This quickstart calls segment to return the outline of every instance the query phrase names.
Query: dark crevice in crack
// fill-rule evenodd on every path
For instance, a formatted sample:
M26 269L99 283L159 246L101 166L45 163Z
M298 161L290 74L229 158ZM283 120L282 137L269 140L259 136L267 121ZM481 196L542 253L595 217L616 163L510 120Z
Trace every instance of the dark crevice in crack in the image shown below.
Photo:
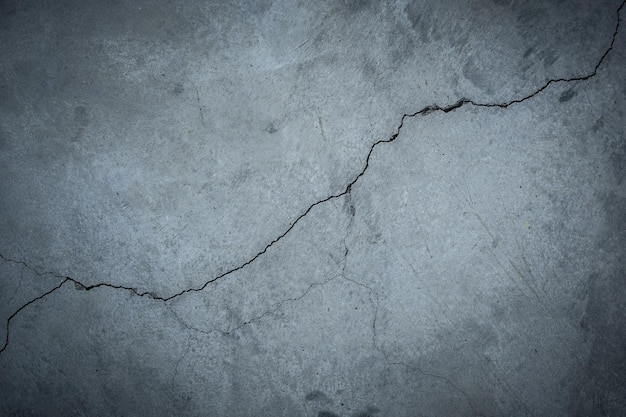
M349 249L347 245L347 240L350 234L351 229L355 218L355 208L354 204L352 200L351 187L346 194L346 199L345 204L347 207L349 218L348 222L346 226L346 231L342 241L344 249L344 260L342 270L342 276L346 275L345 274L345 270L347 265L347 258L349 253Z
M7 334L4 346L0 349L0 353L4 352L8 344L8 330L11 320L25 308L52 293L69 281L73 282L77 288L88 291L102 287L126 290L140 297L147 297L166 302L188 293L203 291L209 285L250 265L267 252L271 247L282 239L293 230L295 226L317 206L338 198L350 193L352 188L368 170L371 157L375 149L381 144L394 142L400 134L406 120L418 116L425 116L437 112L449 113L466 105L478 107L505 108L524 102L533 98L544 91L553 84L586 81L596 76L600 67L613 49L620 26L621 20L621 12L626 4L626 0L617 9L617 22L609 45L600 58L591 72L585 75L563 78L551 79L547 81L539 88L520 98L500 103L483 103L466 98L462 98L455 103L447 106L442 106L435 104L426 106L417 112L403 114L395 131L389 138L377 141L372 144L365 159L364 165L360 172L349 182L343 191L326 197L313 203L288 226L285 231L269 243L259 252L247 261L240 265L230 269L207 281L203 285L186 289L169 296L162 296L150 291L139 292L136 288L106 283L101 283L86 285L74 278L61 276L51 272L41 272L30 266L26 262L8 258L0 254L0 259L22 265L38 275L51 275L64 280L58 286L23 305L12 314L7 321Z
M0 353L3 353L7 348L9 343L10 331L10 324L13 318L17 316L20 312L29 306L41 300L57 290L63 286L70 279L65 279L57 285L48 291L33 299L24 304L19 308L12 314L8 318L6 322L6 329L5 340L3 345L0 349Z

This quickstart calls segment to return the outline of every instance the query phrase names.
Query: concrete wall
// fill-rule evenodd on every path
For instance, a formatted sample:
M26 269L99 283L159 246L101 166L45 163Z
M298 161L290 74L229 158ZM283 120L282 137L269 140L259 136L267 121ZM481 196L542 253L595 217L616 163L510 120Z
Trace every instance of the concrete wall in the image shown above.
M626 11L620 0L322 1L1 1L0 6L0 324L0 398L0 415L13 416L567 416L617 416L626 410Z

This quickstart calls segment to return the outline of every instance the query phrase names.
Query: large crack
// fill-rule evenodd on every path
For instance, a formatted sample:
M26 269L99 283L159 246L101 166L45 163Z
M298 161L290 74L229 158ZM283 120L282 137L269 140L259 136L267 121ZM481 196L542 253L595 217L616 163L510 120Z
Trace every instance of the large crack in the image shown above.
M365 174L369 167L369 162L374 151L379 145L394 142L400 134L406 120L419 116L425 116L437 112L448 113L467 105L483 108L500 108L505 109L513 105L522 103L535 97L553 85L564 83L587 81L596 76L599 69L613 48L618 34L621 22L621 12L626 4L626 0L616 10L617 22L608 47L597 62L592 71L587 74L565 78L550 79L541 86L525 96L500 103L484 103L463 97L453 104L445 106L434 104L426 106L416 112L403 114L394 132L390 137L374 142L370 148L362 168L341 192L330 195L313 203L288 226L285 231L270 242L259 252L247 261L208 280L198 287L191 287L168 296L162 296L150 291L139 292L137 288L121 285L117 285L103 282L95 284L87 285L74 278L57 274L53 272L41 272L24 261L10 258L0 253L0 257L3 261L21 265L39 276L50 275L60 279L60 283L50 290L27 302L10 315L6 322L6 335L4 343L0 351L0 355L8 348L9 340L10 322L24 309L53 293L69 282L74 283L77 289L88 291L103 287L128 291L140 297L147 297L164 302L170 301L185 294L195 292L201 292L211 284L236 272L242 270L262 256L275 244L281 240L294 229L297 224L304 218L317 206L341 197L350 193L353 187Z

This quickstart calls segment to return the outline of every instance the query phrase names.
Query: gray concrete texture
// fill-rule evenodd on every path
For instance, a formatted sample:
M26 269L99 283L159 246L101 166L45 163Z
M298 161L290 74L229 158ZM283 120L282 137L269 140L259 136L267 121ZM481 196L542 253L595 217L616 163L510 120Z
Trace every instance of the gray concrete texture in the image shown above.
M0 400L0 416L311 416L316 417L417 416L626 416L626 8L620 0L322 1L82 1L0 0L0 324Z

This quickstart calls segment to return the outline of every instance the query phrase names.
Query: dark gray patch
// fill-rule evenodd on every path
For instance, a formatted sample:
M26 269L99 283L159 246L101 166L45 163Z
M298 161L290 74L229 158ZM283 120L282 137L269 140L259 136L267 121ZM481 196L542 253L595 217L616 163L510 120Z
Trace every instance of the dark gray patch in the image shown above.
M279 130L276 123L275 122L271 122L265 127L264 131L268 133L273 134L277 132Z
M8 133L1 128L0 129L0 150L7 149L9 146L9 137Z
M536 25L546 13L545 9L536 6L534 7L527 7L522 10L518 13L517 19L520 24L527 29L528 33L532 34L532 29L533 31Z
M485 92L490 92L489 81L483 70L482 71L471 56L464 66L462 72L463 76L475 86Z
M15 0L0 0L0 16L7 17L12 15L16 13L17 9L17 1Z
M591 128L592 132L596 133L597 132L604 127L604 120L602 116L595 121L595 122Z
M257 1L246 1L242 2L242 8L245 14L250 13L254 15L262 15L269 11L272 6L273 0L259 0Z
M321 411L319 412L318 413L318 417L340 417L340 416L332 412L328 411Z
M613 192L611 192L604 198L603 205L604 210L609 233L626 233L626 198L620 196Z
M545 50L541 55L543 62L545 66L550 66L554 64L557 60L558 56L555 51L551 50Z
M35 62L25 59L20 59L13 64L13 70L19 77L24 78L28 78L34 76L37 70Z
M346 197L344 200L344 209L351 217L355 217L355 212L356 210L349 191L346 195Z
M30 410L28 410L18 409L11 414L12 417L37 417L39 414Z
M146 66L146 61L145 57L141 55L137 55L134 59L135 59L135 66L138 68L145 68Z
M362 71L364 78L369 81L375 81L379 77L380 73L376 65L372 60L365 56L362 60L363 64Z
M75 128L74 134L70 138L71 142L78 142L89 122L89 116L87 108L83 106L77 106L74 110L74 115L73 117Z
M350 14L355 14L369 9L373 6L374 2L373 0L343 0L343 6L346 11Z
M601 196L602 205L604 210L604 226L598 235L598 245L602 250L600 253L612 254L622 260L621 265L626 269L626 264L623 260L623 253L626 246L626 197L619 196L614 191Z
M285 416L292 416L301 415L301 409L299 408L302 404L296 404L289 396L285 395L273 395L272 398L267 405L266 405L261 413L258 413L255 415L272 416L280 415ZM239 414L230 414L233 415L240 415Z
M523 57L523 58L527 58L534 52L534 48L532 47L530 47L524 52Z
M564 103L567 101L569 101L575 97L578 93L572 88L570 88L570 89L562 93L560 98L559 96L559 102Z
M374 406L368 406L366 410L361 412L359 412L353 415L355 417L375 417L375 413L376 414L380 413L380 409Z
M419 2L411 2L405 7L404 11L410 23L412 28L422 42L426 43L430 41L430 34L432 27L432 19L429 15L428 11L424 9L424 5Z
M410 29L402 25L396 25L386 33L386 52L388 56L388 61L395 67L397 67L413 58L417 49L415 45L415 41L413 37ZM376 60L370 60L375 63L370 63L372 73L376 76L377 82L382 70L375 64ZM364 75L366 75L367 70L364 70Z
M254 173L250 167L246 165L243 168L236 171L231 178L231 186L235 187L239 187L248 182L254 175Z
M182 83L178 83L174 86L173 93L176 95L181 95L184 91L184 87Z
M83 106L77 106L74 110L74 121L78 127L84 128L85 127L89 124L89 117L87 108Z
M318 390L316 390L309 393L305 396L305 400L308 401L327 401L328 397L322 392Z
M568 414L574 416L585 416L596 415L600 416L621 415L626 408L626 381L623 377L626 373L626 330L623 325L626 321L626 310L620 307L626 297L626 271L622 269L602 274L593 274L588 281L587 303L581 325L586 340L593 341L586 365L578 373L572 395Z
M625 176L626 178L626 154L618 151L613 151L609 157L609 161L611 165L612 172L616 180L618 185L621 185L624 181ZM626 215L623 216L626 217Z

